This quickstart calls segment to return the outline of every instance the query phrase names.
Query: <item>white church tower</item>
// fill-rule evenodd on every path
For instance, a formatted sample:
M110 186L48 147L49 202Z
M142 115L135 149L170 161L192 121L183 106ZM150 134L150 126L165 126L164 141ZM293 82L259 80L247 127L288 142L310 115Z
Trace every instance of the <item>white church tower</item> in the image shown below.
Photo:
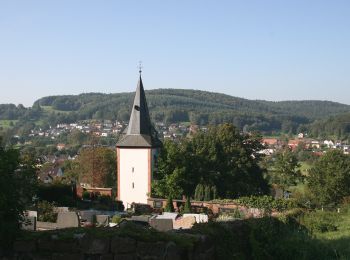
M140 76L134 99L133 105L131 110L131 114L128 126L125 132L125 134L117 144L117 160L118 174L117 179L118 185L117 194L118 200L121 200L126 208L130 207L131 203L147 203L147 200L151 193L151 186L157 151L161 144L151 124L149 113L141 76L141 69L140 71Z

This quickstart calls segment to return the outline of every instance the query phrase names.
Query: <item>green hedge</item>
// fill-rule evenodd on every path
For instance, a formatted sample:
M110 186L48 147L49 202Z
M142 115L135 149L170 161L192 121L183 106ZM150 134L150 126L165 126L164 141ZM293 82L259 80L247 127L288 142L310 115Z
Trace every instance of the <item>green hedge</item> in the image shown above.
M269 211L274 210L279 211L279 212L298 207L298 203L293 199L284 199L280 198L276 199L270 196L265 195L263 196L258 196L242 197L238 199L211 200L213 201L211 202L218 203L233 203L251 208L255 208L267 210Z
M41 200L42 200L50 202L54 202L58 206L75 206L75 201L76 195L71 185L61 184L42 184L38 186L37 195L40 201Z

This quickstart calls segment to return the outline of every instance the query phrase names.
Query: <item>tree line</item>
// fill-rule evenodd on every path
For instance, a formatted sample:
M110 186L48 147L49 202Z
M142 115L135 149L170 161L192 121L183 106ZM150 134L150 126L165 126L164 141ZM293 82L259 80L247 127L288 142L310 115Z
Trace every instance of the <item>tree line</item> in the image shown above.
M158 89L146 91L149 108L153 121L162 121L167 123L188 122L203 125L227 123L232 123L241 129L252 131L257 130L270 133L276 132L295 133L316 120L325 118L350 111L350 106L328 101L291 101L275 102L245 99L217 93L195 90L167 89ZM30 121L53 125L60 123L67 123L90 119L105 119L125 121L129 119L133 93L106 94L96 93L87 94L45 97L36 101L32 108L25 108L21 105L16 106L11 104L0 105L0 120L20 120L19 124ZM50 110L42 108L50 106Z

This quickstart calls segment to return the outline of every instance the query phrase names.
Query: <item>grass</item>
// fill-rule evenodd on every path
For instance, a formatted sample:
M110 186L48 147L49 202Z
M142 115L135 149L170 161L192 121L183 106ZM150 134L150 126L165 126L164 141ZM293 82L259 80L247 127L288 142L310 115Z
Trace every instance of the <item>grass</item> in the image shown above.
M17 122L19 120L0 120L0 127L4 128L5 129L13 127ZM12 127L11 125L11 121L13 125Z
M316 233L314 234L316 238L322 240L331 247L334 251L339 257L339 259L350 259L350 209L341 209L344 211L340 213L336 223L337 227L336 231L321 233Z
M53 112L56 113L60 113L67 114L73 111L67 111L57 110L55 109L51 106L41 106L41 108L45 111L43 112L49 113Z

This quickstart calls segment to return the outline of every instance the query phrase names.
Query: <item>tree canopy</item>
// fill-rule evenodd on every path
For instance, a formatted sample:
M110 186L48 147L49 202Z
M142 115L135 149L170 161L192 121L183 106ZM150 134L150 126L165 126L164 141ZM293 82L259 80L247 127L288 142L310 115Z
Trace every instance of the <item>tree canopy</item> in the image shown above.
M304 179L299 169L300 165L296 156L289 148L285 148L284 150L278 151L274 157L273 168L271 171L271 179L272 183L277 184L284 192L288 187L298 185L296 184Z
M340 203L345 196L350 196L350 158L348 155L344 155L341 150L333 150L328 152L317 161L312 169L310 169L308 179L308 186L311 191L315 196L316 200L323 205Z
M307 125L318 119L323 119L350 111L350 106L338 103L326 101L292 101L274 102L258 100L249 100L218 93L195 90L171 89L159 89L146 91L149 109L153 120L169 123L188 121L194 124L206 125L210 124L233 123L239 128L251 131L257 130L265 132L279 132L292 133L307 128ZM104 94L98 93L87 93L87 94L44 97L36 101L32 108L25 108L21 105L6 104L0 105L0 120L19 120L18 125L24 124L30 121L53 125L60 123L69 123L81 120L95 119L102 120L106 119L111 120L117 119L124 121L128 120L133 97L133 93Z
M185 139L178 143L166 141L159 157L157 177L155 176L156 180L153 185L155 194L159 196L179 198L184 195L193 197L198 184L202 184L206 186L214 187L218 197L233 198L249 195L266 193L268 189L266 181L263 177L263 170L259 165L261 155L257 152L262 148L259 135L255 135L241 134L239 130L231 124L224 124L216 127L210 127L208 132L199 132L190 139Z
M0 231L0 244L6 245L14 239L19 230L25 206L32 201L32 197L34 194L36 183L35 170L32 158L28 155L21 156L18 150L12 149L13 148L5 149L1 144L1 137L0 140Z
M64 167L65 178L68 178L68 184L70 181L70 179L74 179L81 183L87 183L94 187L116 187L116 155L114 151L108 148L104 147L88 147L81 150L76 160L72 162L67 162Z

